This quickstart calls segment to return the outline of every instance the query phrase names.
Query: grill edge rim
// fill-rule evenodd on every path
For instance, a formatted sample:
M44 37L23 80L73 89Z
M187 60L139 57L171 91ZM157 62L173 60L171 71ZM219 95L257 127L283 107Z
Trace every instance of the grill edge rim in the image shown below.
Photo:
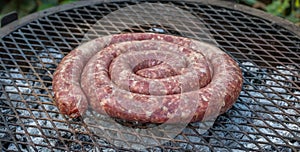
M263 11L258 9L251 8L251 7L240 4L234 3L234 2L215 0L186 0L182 1L178 0L164 0L160 2L165 2L163 1L171 2L191 2L210 5L229 9L242 12L246 14L260 18L270 22L272 26L273 25L278 25L287 30L297 35L298 36L300 36L300 27L297 26L293 23L287 20L277 16L274 16ZM85 0L81 1L75 2L74 3L66 4L54 7L28 15L5 26L0 29L0 38L2 39L9 34L27 24L28 24L33 21L46 16L63 11L66 11L70 9L87 6L110 2L126 2L124 1L133 2L139 2L139 0L89 0L89 1L88 5ZM157 0L149 0L149 2L154 2ZM146 0L141 0L144 1L148 1Z

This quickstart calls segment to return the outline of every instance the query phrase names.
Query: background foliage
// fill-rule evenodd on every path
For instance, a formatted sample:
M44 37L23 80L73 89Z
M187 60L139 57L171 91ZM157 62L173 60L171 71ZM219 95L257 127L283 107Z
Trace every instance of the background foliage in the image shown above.
M300 0L239 0L236 2L239 2L265 11L276 16L279 16L289 20L299 26L300 26Z
M0 17L4 16L3 15L8 13L12 11L17 11L18 13L19 18L20 18L34 12L42 10L48 8L63 4L70 3L70 2L79 1L77 0L0 0Z
M230 0L228 1L233 1L239 3L251 6L255 8L263 10L274 15L282 17L289 20L293 22L297 25L300 26L300 0ZM5 14L6 14L14 10L18 12L20 18L31 13L45 9L51 7L76 1L79 1L77 0L0 0L0 18Z

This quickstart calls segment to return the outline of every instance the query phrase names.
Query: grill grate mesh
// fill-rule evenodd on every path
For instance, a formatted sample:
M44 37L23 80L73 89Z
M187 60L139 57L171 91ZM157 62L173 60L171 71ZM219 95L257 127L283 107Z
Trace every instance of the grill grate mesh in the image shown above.
M198 151L230 151L234 150L249 151L295 151L300 148L300 56L300 37L282 27L260 18L238 11L215 6L191 2L178 2L172 1L156 2L114 2L73 8L69 10L55 13L35 20L19 28L2 38L0 45L0 137L0 148L5 151L91 151L96 149L109 151L129 149L114 146L109 143L108 139L104 139L92 133L90 126L84 125L80 119L70 119L60 114L53 102L52 95L52 75L61 58L78 45L84 40L83 36L98 20L116 10L141 3L156 4L166 4L175 6L189 12L202 22L191 21L178 23L183 27L179 30L162 24L159 20L155 25L147 23L147 17L144 25L136 25L134 18L139 17L142 12L127 12L124 18L117 16L110 16L111 21L100 25L97 30L92 32L90 36L114 34L125 26L132 25L132 27L122 32L149 32L149 30L158 30L157 32L184 36L205 41L209 41L206 36L202 38L198 26L208 31L216 42L216 45L228 53L239 63L244 75L244 86L238 101L229 111L218 118L213 127L203 134L199 134L195 124L189 124L185 130L174 139L167 143L153 148L152 151L181 151L185 150ZM182 14L173 14L163 11L159 11L148 14L151 21L156 19L151 16L155 14L176 19L187 18Z

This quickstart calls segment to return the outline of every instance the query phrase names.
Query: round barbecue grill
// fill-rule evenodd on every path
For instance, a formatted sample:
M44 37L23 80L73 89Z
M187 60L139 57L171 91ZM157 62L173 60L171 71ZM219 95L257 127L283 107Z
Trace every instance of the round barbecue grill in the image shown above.
M199 128L199 123L189 123L181 133L163 143L142 150L145 151L299 151L300 145L300 28L284 20L244 6L221 1L181 1L177 0L157 1L133 1L107 0L103 1L83 1L54 8L28 16L20 21L16 21L2 28L0 32L0 132L0 147L2 151L133 151L138 150L141 143L127 141L128 146L114 142L121 142L127 138L144 138L128 131L125 136L112 136L122 132L108 125L101 128L112 134L103 137L93 131L93 126L84 122L81 118L71 119L59 113L53 101L52 84L52 75L61 59L72 50L83 42L101 36L120 33L135 32L154 32L191 38L214 44L234 58L242 69L244 80L243 88L239 98L231 109L219 117L207 131L201 132ZM146 142L151 143L157 141L154 136L147 136Z

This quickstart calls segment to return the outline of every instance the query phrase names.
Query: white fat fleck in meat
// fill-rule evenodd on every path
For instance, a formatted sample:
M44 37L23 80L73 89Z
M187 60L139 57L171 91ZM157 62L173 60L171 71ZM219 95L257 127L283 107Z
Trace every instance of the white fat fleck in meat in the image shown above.
M76 98L78 102L76 103L76 107L80 107L82 103L82 98L84 97L79 94L78 95L77 93Z
M208 100L205 95L202 95L202 99L207 102L208 102Z
M103 99L99 102L100 105L103 106L107 103L107 99L105 98Z
M168 111L168 108L164 106L162 108L163 111Z
M190 112L182 112L181 114L181 118L187 118L190 114Z
M147 111L146 109L145 114L146 112L146 117L150 117L152 114L152 112L151 111Z

